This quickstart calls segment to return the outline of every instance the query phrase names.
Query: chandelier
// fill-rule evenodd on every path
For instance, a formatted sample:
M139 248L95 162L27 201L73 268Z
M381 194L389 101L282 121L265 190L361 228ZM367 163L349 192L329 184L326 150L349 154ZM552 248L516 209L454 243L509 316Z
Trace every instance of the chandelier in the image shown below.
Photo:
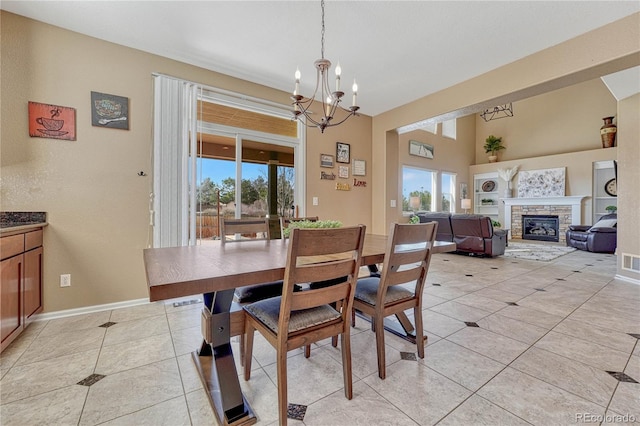
M513 115L513 110L512 103L496 106L492 108L484 110L480 115L484 120L486 122L497 119L501 118L512 117Z
M335 72L335 91L331 91L329 84L329 70L331 66L331 62L324 58L324 43L325 27L324 18L325 14L324 10L325 2L321 0L322 19L321 34L321 59L316 60L314 64L317 70L317 80L315 89L312 96L306 97L299 94L301 74L298 68L295 73L295 89L291 98L293 101L294 110L292 119L298 119L308 126L314 126L319 128L323 134L325 128L339 125L346 121L351 116L355 115L359 108L356 104L358 88L355 79L352 88L353 94L352 101L352 105L347 109L339 105L344 94L340 89L341 68L339 62L336 67ZM346 116L338 121L334 121L335 112L339 110L346 112ZM320 116L313 117L317 112L312 111L312 107L321 109ZM319 91L321 101L317 101L316 97ZM302 120L304 116L307 120Z

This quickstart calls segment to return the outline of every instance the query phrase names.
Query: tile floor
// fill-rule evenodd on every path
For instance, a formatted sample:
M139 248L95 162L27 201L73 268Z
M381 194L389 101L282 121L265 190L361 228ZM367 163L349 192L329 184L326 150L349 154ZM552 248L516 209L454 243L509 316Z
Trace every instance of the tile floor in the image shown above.
M311 358L305 359L299 350L289 353L289 403L302 405L303 421L289 420L289 424L324 425L525 425L560 425L640 422L640 286L615 280L615 256L576 251L549 263L505 258L483 259L447 254L434 255L425 289L424 322L428 337L425 359L416 359L414 346L387 333L387 379L381 381L377 375L374 334L361 318L352 333L354 398L348 402L343 393L340 351L326 342L313 348ZM174 307L171 301L34 323L0 357L0 424L5 425L210 425L216 423L190 356L200 343L200 303ZM275 352L257 333L251 381L239 380L262 425L277 424Z

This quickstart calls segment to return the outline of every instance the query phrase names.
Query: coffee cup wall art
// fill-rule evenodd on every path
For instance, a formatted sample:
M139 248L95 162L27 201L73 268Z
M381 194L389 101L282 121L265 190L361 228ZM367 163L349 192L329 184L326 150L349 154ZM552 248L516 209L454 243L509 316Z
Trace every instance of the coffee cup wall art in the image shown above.
M91 112L92 126L129 130L128 105L128 98L120 96L112 95L91 91Z
M29 122L29 136L56 139L76 141L76 110L73 108L48 104L39 103L30 101L28 104Z

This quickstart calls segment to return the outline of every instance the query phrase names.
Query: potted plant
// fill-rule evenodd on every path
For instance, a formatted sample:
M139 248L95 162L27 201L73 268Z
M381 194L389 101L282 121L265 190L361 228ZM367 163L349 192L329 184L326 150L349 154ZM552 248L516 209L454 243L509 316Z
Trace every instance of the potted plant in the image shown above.
M491 154L488 158L490 162L497 162L497 151L507 148L502 145L502 137L497 137L493 135L489 135L486 139L484 144L485 153L489 153Z
M493 199L489 198L484 198L482 199L481 200L481 204L484 205L493 205Z
M501 228L501 223L499 221L495 220L492 219L491 222L492 222L492 226L495 228Z
M612 205L608 205L610 206L605 207L605 210L609 213L607 214L612 214L616 213L617 209L617 206Z

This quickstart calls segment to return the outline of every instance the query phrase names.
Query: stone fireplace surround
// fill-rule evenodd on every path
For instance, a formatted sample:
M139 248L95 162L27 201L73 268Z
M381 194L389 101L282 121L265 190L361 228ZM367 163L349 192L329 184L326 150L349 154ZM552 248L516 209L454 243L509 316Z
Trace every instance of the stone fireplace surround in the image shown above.
M585 195L581 196L548 197L532 198L502 198L505 206L504 218L505 222L505 228L511 230L511 238L522 239L522 215L557 215L559 219L559 243L566 243L565 232L571 224L580 224L582 215L582 203L583 199L589 197Z

